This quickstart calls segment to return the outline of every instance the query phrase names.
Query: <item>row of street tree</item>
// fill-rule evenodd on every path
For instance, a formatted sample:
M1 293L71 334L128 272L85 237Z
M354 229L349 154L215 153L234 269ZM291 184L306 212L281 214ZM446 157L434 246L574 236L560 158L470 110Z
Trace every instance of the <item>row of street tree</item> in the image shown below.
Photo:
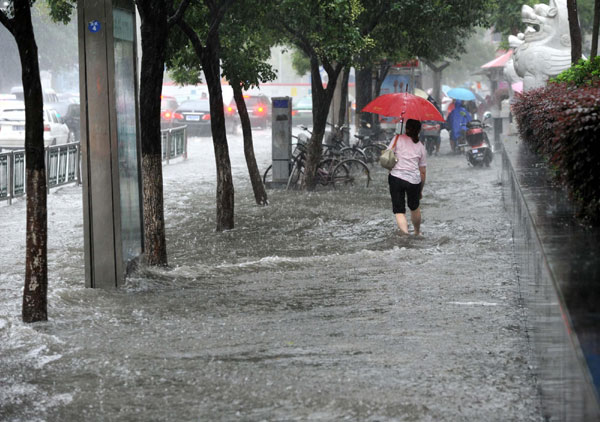
M211 114L211 125L217 171L216 226L217 231L232 229L234 225L234 189L225 126L221 81L224 75L232 87L242 123L245 153L257 204L266 206L268 199L254 157L251 131L242 91L274 78L276 74L267 63L270 47L278 45L295 48L308 59L312 81L313 133L308 146L305 189L314 189L317 165L320 160L327 116L340 75L348 76L351 66L357 69L357 106L359 110L371 100L373 68L383 61L391 63L417 57L432 63L460 52L462 44L477 26L489 27L513 0L170 0L135 0L140 15L142 52L140 98L141 144L144 216L145 260L150 265L164 266L168 264L163 207L163 187L161 158L160 99L166 63L177 81L194 83L202 79L208 86ZM42 112L43 106L36 44L31 21L31 0L12 0L0 14L0 21L14 37L19 49L26 106L27 247L23 318L27 322L46 320L47 262L46 201ZM73 14L74 0L47 0L53 19L67 23ZM319 69L326 70L328 82L324 85ZM504 26L519 25L511 21Z

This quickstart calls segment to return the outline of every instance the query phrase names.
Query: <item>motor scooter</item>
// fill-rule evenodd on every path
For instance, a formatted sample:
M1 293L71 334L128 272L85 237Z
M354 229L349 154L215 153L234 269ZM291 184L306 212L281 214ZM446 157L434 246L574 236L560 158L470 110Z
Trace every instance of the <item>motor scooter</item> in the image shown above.
M468 163L474 167L483 166L489 167L490 164L493 158L493 149L489 141L488 135L485 130L489 126L479 120L473 120L468 123L465 135L465 139L467 144L465 153Z
M439 122L429 121L423 121L420 134L421 140L424 144L428 155L432 155L437 148L441 141L440 134L442 126Z

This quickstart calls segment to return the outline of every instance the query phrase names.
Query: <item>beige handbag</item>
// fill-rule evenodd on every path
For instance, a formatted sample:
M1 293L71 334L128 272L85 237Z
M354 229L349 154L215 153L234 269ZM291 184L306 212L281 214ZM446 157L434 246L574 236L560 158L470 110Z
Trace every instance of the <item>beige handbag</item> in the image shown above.
M393 169L396 164L398 160L395 155L394 151L398 137L401 135L396 135L394 142L391 148L384 151L380 156L379 161L381 166L389 170Z

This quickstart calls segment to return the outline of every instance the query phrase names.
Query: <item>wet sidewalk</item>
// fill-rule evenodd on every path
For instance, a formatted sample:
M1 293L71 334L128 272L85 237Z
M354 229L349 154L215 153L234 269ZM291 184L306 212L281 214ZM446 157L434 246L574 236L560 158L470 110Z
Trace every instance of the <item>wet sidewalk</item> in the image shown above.
M118 292L84 289L79 188L69 186L50 196L50 322L28 326L18 322L24 251L17 234L1 245L0 360L0 419L90 420L248 421L337 420L376 421L541 421L540 404L530 366L529 350L512 251L511 226L502 205L499 154L489 169L471 169L463 156L449 155L446 142L439 157L430 157L423 203L423 238L401 237L395 231L384 171L376 169L372 189L341 192L326 190L310 193L269 191L271 205L259 209L253 202L239 138L230 139L236 194L236 229L222 233L215 232L215 182L211 141L205 137L191 140L189 160L165 167L165 198L170 270L143 269ZM0 208L0 230L15 233L24 205L18 203L9 208ZM256 149L260 168L268 166L271 149L267 133L259 134ZM60 217L68 212L75 216L70 221Z
M556 185L544 159L533 153L516 136L507 137L503 170L504 203L513 223L519 278L528 318L528 325L535 357L533 363L542 394L543 412L551 420L572 421L596 421L600 419L599 392L600 387L600 367L598 311L598 283L600 268L598 261L600 232L575 218L576 211L565 188Z

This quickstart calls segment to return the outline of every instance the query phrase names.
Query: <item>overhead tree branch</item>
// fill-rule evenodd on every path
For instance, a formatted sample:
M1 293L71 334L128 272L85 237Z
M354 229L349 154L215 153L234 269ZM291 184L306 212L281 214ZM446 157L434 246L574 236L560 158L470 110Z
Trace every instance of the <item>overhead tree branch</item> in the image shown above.
M14 36L14 32L13 19L8 18L4 11L0 10L0 23L2 23L10 33Z
M325 58L324 58L321 60L323 68L327 73L329 75L333 75L334 71L335 71L334 68L329 60Z
M166 23L170 26L171 26L175 24L180 20L187 9L188 6L190 2L190 0L183 0L179 5L175 13L168 18Z
M220 24L224 17L227 10L235 0L225 0L217 6L214 1L204 0L212 4L212 11L216 8L216 12L214 14L212 22L210 26L207 34L207 38L213 37L218 30Z
M205 50L197 34L191 27L184 19L181 19L176 23L188 38L192 44L193 47L199 59L202 59Z
M292 28L283 20L281 23L284 29L291 35L296 39L296 44L306 55L310 57L314 56L316 58L318 57L317 53L311 45L308 39L300 32L296 31Z

